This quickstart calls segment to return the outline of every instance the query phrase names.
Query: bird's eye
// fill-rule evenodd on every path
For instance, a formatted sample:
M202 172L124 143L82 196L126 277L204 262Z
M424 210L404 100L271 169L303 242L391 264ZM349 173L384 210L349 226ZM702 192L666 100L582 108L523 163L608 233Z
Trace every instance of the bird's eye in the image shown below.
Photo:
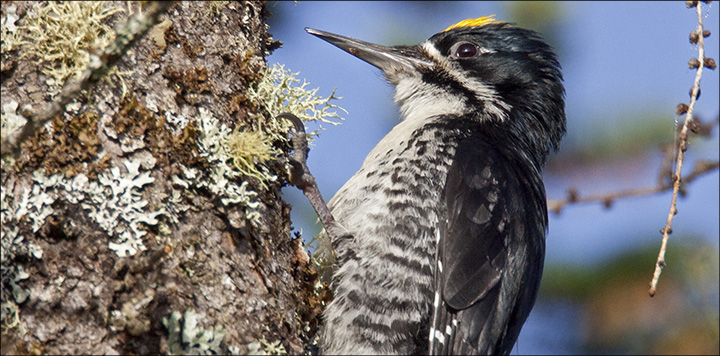
M458 45L454 53L455 56L459 58L467 58L476 56L478 54L478 50L476 46L474 44L465 42L467 43L462 43Z

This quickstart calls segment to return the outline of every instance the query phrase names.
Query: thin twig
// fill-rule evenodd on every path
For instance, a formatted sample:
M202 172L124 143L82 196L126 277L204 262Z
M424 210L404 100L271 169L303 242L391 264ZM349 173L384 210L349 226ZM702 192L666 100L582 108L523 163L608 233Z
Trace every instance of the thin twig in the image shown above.
M698 20L698 25L696 32L698 35L698 57L699 61L695 78L691 91L690 100L683 125L678 136L679 144L675 173L673 175L673 191L671 204L665 226L661 230L663 236L661 246L648 292L651 297L655 295L658 281L663 268L666 264L665 259L665 255L669 236L672 231L671 227L673 219L677 212L677 199L681 184L681 175L684 158L684 154L687 148L688 126L692 121L692 114L700 89L700 82L705 64L704 47L704 37L703 20L701 2L694 2Z
M547 205L549 210L558 213L564 208L569 205L585 203L595 203L599 202L603 203L606 207L610 207L615 200L625 198L658 194L672 189L674 184L664 183L660 180L657 185L653 187L645 187L629 189L606 193L582 196L574 189L568 190L568 197L563 200L548 200ZM684 186L691 183L697 178L720 168L720 161L697 161L693 170L690 174L683 178L682 182Z
M99 53L91 53L88 66L78 78L67 83L55 99L39 114L35 114L29 110L23 109L21 113L28 121L19 132L9 137L1 143L0 148L3 157L11 154L16 157L20 152L21 144L54 117L64 112L66 105L76 97L82 89L87 89L99 79L105 71L113 65L152 27L157 24L159 16L167 11L174 3L173 1L165 1L161 2L148 2L147 7L141 12L128 19L125 24L116 31L115 41Z

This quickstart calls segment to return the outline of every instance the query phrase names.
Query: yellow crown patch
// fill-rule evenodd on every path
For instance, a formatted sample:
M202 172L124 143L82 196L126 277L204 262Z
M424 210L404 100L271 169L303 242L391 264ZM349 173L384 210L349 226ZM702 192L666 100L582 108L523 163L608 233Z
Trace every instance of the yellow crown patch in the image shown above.
M482 17L473 19L467 19L459 22L449 27L442 32L448 31L452 29L465 27L478 26L483 26L488 24L497 23L502 23L494 18L495 15L490 15Z

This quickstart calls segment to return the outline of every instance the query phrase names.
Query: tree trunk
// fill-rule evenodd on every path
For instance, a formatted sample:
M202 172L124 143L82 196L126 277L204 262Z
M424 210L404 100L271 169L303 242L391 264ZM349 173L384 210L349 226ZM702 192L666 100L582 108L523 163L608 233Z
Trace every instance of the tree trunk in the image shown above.
M315 277L300 239L290 236L289 205L282 200L280 188L286 182L283 164L273 164L275 180L228 176L216 170L225 164L212 155L212 129L250 126L261 111L248 96L248 89L257 83L265 69L264 57L280 44L266 31L264 2L183 2L173 5L156 26L117 62L118 67L68 105L66 110L23 142L19 158L2 163L2 354L52 354L247 353L256 351L302 353L317 326L317 310L311 308ZM3 131L27 104L40 109L52 100L54 72L43 71L54 61L27 55L28 43L15 48L3 47L2 60ZM20 29L47 4L28 2L2 3L3 21L13 12L19 18L15 24ZM124 10L105 17L102 22L121 23L140 9L134 3L114 2L101 4L104 9L115 7ZM3 42L9 40L3 22Z

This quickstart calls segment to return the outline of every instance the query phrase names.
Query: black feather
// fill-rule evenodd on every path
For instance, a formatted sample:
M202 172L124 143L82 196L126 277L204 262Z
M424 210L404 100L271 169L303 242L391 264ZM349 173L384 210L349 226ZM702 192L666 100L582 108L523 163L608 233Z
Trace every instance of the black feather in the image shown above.
M447 206L447 220L441 231L438 259L442 264L443 270L436 269L436 281L442 296L434 329L445 334L445 343L433 342L432 354L470 354L509 353L523 324L533 305L541 277L544 254L544 236L547 222L544 190L539 173L530 162L516 162L522 156L497 148L491 134L481 138L467 138L459 143L453 163L448 172L444 195ZM452 330L449 336L446 332L448 325Z

